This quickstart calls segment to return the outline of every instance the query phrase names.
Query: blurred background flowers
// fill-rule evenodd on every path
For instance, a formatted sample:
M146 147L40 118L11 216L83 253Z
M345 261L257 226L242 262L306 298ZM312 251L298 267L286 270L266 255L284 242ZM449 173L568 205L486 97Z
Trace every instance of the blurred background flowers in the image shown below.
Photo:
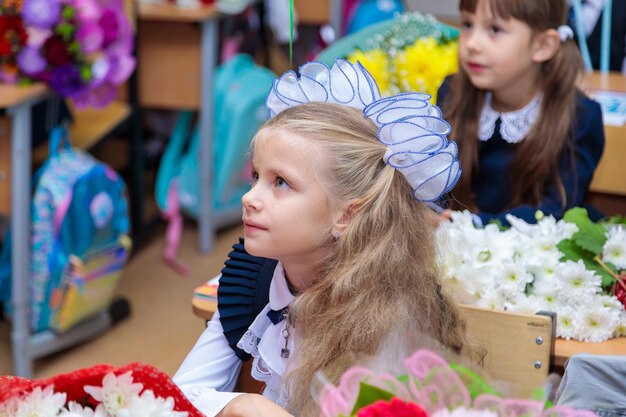
M394 95L403 92L417 91L426 93L432 96L433 104L436 100L437 91L445 77L458 71L458 45L455 36L451 37L441 31L441 24L431 15L423 15L418 12L409 12L397 16L386 33L377 34L367 41L367 48L350 53L347 58L351 62L360 61L376 80L383 96Z
M117 87L128 79L135 67L135 59L132 54L134 36L130 22L125 12L123 0L3 0L0 4L0 83L19 83L44 82L59 95L72 99L79 108L88 106L103 107L117 96Z

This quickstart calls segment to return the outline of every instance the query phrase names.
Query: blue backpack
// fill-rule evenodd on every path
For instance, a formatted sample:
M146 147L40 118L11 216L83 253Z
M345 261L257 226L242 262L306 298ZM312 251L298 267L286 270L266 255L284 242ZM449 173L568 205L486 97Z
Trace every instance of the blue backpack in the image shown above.
M33 332L49 329L64 331L88 316L98 313L109 305L122 268L130 251L129 224L124 183L117 173L107 165L98 161L87 153L71 148L67 132L63 127L56 127L51 132L49 157L33 178L34 192L31 210L31 255L29 283L31 328ZM0 268L0 295L6 310L10 315L10 235L5 241Z
M214 82L215 103L213 148L214 152L212 205L215 213L233 210L241 205L241 197L249 188L246 154L251 140L260 125L269 118L269 113L265 105L265 101L276 75L267 68L256 65L252 57L245 54L237 54L218 68ZM174 260L177 248L177 242L182 232L182 221L179 210L196 219L199 213L199 154L200 138L197 126L192 128L193 114L188 111L181 112L160 162L155 185L155 197L158 207L170 221L166 249L165 260L182 273L187 274L189 271Z

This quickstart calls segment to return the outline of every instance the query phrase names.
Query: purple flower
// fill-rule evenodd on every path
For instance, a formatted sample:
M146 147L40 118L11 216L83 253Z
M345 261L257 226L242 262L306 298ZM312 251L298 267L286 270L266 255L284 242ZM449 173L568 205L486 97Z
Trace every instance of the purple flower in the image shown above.
M24 20L27 25L30 25L44 29L50 29L60 20L62 7L60 0L25 0L23 5L22 12Z
M117 86L109 83L105 83L95 88L91 87L82 89L72 96L72 98L78 109L89 107L93 107L100 108L104 107L116 98L118 93L118 89Z
M27 47L22 49L19 53L17 57L17 61L18 65L23 72L27 75L35 75L44 71L47 67L47 63L45 59L38 48L31 47Z
M83 86L79 70L76 66L69 64L65 64L52 69L50 77L50 85L53 90L63 96L71 96L77 93Z
M83 21L76 34L76 38L81 46L81 51L86 54L89 54L98 51L101 47L103 43L104 37L103 31L99 25L91 21Z
M103 46L107 47L106 46L112 43L117 39L119 31L118 15L119 14L112 10L108 9L103 11L98 23L104 34Z
M109 81L116 85L119 85L125 82L130 76L135 68L136 61L134 57L130 55L124 54L116 54L108 56L110 67L109 73L107 77Z

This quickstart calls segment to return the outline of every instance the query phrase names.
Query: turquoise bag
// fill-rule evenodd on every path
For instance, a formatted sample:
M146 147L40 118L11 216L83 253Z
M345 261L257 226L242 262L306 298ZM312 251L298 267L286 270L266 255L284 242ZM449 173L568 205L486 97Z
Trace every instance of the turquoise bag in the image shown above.
M233 210L241 206L241 197L249 188L249 173L246 169L248 148L251 140L258 129L270 116L264 102L276 76L269 69L256 65L252 57L245 54L238 54L217 68L214 82L215 102L213 149L214 153L212 204L214 212ZM170 223L165 258L174 268L185 274L189 272L174 260L178 240L182 231L182 221L179 217L179 210L195 219L199 216L199 154L200 140L198 126L192 128L193 113L189 111L182 111L179 116L161 160L157 174L155 189L155 196L158 207Z
M87 316L98 312L96 307L105 308L109 302L130 248L128 211L124 182L113 169L85 152L71 148L66 128L54 127L50 135L50 154L44 164L33 177L33 197L31 209L31 255L29 285L31 331L36 332L48 329L63 331ZM10 254L10 236L6 236L0 266L0 293L6 312L10 315L10 279L11 275ZM77 268L89 272L76 274ZM97 264L89 261L94 259L98 259Z

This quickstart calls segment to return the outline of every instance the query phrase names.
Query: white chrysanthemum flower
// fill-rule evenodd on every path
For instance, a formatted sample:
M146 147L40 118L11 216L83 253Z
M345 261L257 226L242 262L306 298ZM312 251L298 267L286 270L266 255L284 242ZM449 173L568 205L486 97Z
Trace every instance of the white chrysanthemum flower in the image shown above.
M98 404L96 408L92 409L89 407L83 407L79 404L73 401L68 404L67 409L63 409L59 415L59 417L107 417L107 413L102 404Z
M626 310L621 310L619 317L619 322L616 327L614 332L614 336L617 337L626 336Z
M456 271L457 284L456 293L459 298L460 302L475 305L477 300L481 298L483 293L487 291L495 291L495 287L494 283L497 278L497 274L494 266L475 267L468 264L462 264Z
M513 228L519 231L520 233L540 240L546 242L552 241L557 243L564 239L569 239L578 231L578 227L574 224L561 220L557 221L553 216L545 216L535 224L529 224L523 220L509 214L506 218Z
M461 407L453 410L441 409L433 413L431 417L498 417L498 414L492 411L487 410L483 410L467 409L465 407Z
M525 314L535 314L539 311L546 309L542 308L538 299L535 295L526 295L522 293L517 295L514 299L511 298L505 305L505 310Z
M476 300L475 305L484 308L494 310L501 310L504 304L505 300L504 296L498 291L490 287L479 293L475 293Z
M579 302L585 302L601 291L602 278L593 271L587 270L582 260L575 262L568 260L559 265L555 272L555 278L562 282L563 296L570 300L576 300Z
M102 383L102 387L90 386L85 386L84 390L96 400L101 402L109 415L116 416L118 411L127 406L131 398L138 395L144 387L141 383L133 383L132 375L132 371L127 372L118 376L111 372L107 373L103 379Z
M557 295L561 294L563 283L559 280L555 278L554 273L558 268L558 264L552 272L553 276L549 276L546 274L541 274L535 275L535 278L533 282L531 291L539 297L545 294Z
M140 397L138 396L133 397L128 406L118 412L116 417L187 417L188 413L175 411L174 410L175 403L173 398L169 397L165 399L160 397L155 397L154 393L150 390L146 390Z
M540 310L558 312L562 308L563 304L558 291L554 290L552 291L542 291L541 293L535 294L536 296L537 304Z
M16 415L17 411L18 403L16 398L10 398L10 399L4 402L5 403L0 403L0 417L12 417Z
M14 417L56 417L64 405L66 400L66 393L55 393L52 386L48 386L42 390L41 387L37 387L22 399L18 404Z
M527 270L524 264L520 262L506 261L496 267L498 278L495 283L502 293L505 294L507 299L512 298L519 293L523 293L528 283L532 282L534 278Z
M599 342L607 340L611 338L617 326L619 325L620 317L618 312L608 310L595 303L589 304L579 305L576 314L575 324L579 329L579 340L590 342Z
M526 265L529 272L535 276L535 283L539 280L543 280L546 282L553 280L555 272L559 266L559 258L554 256L550 253L538 253L536 252L532 254L524 255L523 261Z
M460 228L468 230L476 229L474 225L473 216L471 212L467 210L461 211L452 211L452 221L448 224L453 224L455 228Z
M557 337L563 338L568 340L571 339L577 339L580 335L579 330L579 326L576 325L577 318L574 309L570 307L562 307L557 313L557 320L556 333Z
M615 295L598 294L595 298L597 299L598 304L602 305L604 309L612 310L618 313L624 311L624 306Z
M603 261L612 263L619 269L626 269L626 228L621 225L608 228L606 233L607 239L603 248L602 257Z
M483 229L483 233L465 249L470 255L470 260L471 264L480 267L486 265L497 265L505 261L511 260L516 252L516 245L514 239L514 234L500 231L497 226L493 224L489 224Z

